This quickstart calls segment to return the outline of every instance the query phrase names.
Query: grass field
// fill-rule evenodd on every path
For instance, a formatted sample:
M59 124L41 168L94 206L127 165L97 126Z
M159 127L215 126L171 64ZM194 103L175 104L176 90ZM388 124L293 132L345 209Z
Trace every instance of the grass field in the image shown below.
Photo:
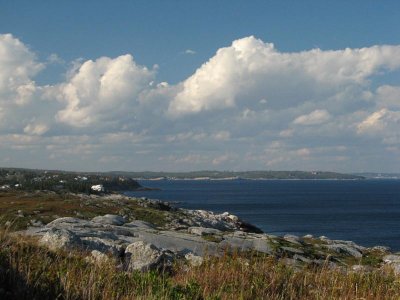
M394 275L392 270L385 268L366 273L347 272L342 269L330 269L326 267L305 267L301 269L295 269L267 256L243 254L226 255L218 258L209 258L200 266L194 267L178 261L170 273L128 273L121 270L118 262L113 259L103 263L94 263L87 260L87 252L52 252L38 244L35 239L11 234L6 230L0 230L0 299L7 299L398 299L400 294L400 278Z

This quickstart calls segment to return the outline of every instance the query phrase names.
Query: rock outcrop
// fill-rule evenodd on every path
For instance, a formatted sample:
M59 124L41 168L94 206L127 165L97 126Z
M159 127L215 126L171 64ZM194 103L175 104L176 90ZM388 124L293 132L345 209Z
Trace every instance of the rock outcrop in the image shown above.
M348 267L355 272L367 270L385 265L391 265L395 271L400 273L400 256L391 254L388 248L380 246L369 248L360 246L351 241L331 240L325 237L315 238L309 234L303 237L288 235L281 237L269 235L260 231L257 227L245 223L236 216L228 213L218 214L202 210L188 210L173 208L170 204L161 201L131 198L143 209L150 207L166 214L161 214L167 218L164 226L157 226L147 221L139 220L132 220L132 216L126 216L110 214L95 217L90 220L72 217L59 218L43 226L30 227L25 233L39 236L40 242L53 250L66 249L77 249L87 251L90 261L97 263L108 260L113 257L122 264L127 271L167 270L172 264L173 260L186 260L189 265L200 265L206 255L221 255L227 251L247 251L261 253L272 256L294 266L307 264L324 265L331 267ZM107 196L111 199L115 200L117 196Z

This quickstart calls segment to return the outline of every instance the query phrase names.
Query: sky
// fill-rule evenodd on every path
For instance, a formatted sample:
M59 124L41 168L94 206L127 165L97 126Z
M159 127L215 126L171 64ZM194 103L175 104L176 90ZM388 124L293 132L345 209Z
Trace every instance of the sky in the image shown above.
M86 171L122 170L126 171L257 170L326 170L342 172L400 172L400 1L222 1L0 1L0 167L16 167Z

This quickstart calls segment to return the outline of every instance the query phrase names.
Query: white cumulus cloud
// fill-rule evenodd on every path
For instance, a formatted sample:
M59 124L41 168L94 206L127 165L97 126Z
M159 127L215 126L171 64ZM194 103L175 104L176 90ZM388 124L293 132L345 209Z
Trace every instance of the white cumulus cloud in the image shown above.
M154 76L154 71L138 65L134 61L132 56L128 54L114 58L103 57L94 61L90 60L85 62L72 74L68 82L64 83L60 86L61 100L66 103L66 107L58 112L56 116L58 121L75 127L87 127L93 125L97 125L102 126L106 123L111 123L119 118L130 118L129 114L133 114L135 108L138 104L138 97L141 92L148 87Z
M29 124L24 128L24 132L31 135L42 135L48 131L49 129L49 128L46 124L40 123L35 123L37 124L32 123L30 124Z
M231 46L219 49L215 55L198 69L195 73L183 82L181 90L170 103L168 113L175 117L207 111L230 108L237 106L243 103L255 105L260 99L268 99L268 105L273 108L285 108L298 105L305 101L322 101L339 93L346 89L359 87L365 85L370 76L385 69L392 70L399 68L400 64L400 46L375 46L367 48L330 51L324 51L317 49L294 53L286 53L278 51L272 43L266 43L251 36L234 41Z
M21 41L10 34L0 34L0 103L7 101L21 105L28 101L35 87L35 83L32 79L39 71L43 69L44 64L37 62L35 54L30 51Z
M190 76L176 85L157 79L157 66L149 68L136 62L131 54L114 57L103 57L86 60L79 59L65 63L54 53L44 62L38 61L36 54L18 39L10 34L0 35L0 157L7 157L7 163L23 167L48 167L74 169L106 168L119 169L162 169L169 170L222 168L227 169L338 169L347 170L377 168L383 165L388 169L393 169L400 149L400 86L393 83L400 66L400 46L380 45L358 49L326 50L315 49L289 53L280 51L271 43L266 43L251 36L233 41L231 45L220 49ZM38 86L34 78L45 67L51 68L51 62L70 66L61 82Z
M324 110L318 110L315 110L308 114L297 117L293 122L294 124L301 125L317 125L325 122L329 120L331 117L328 111Z
M361 122L357 125L357 131L359 134L370 135L376 135L380 137L385 144L400 144L400 111L392 111L384 108L380 110L373 113L367 117Z
M0 34L0 131L15 131L24 127L25 117L30 119L35 110L31 110L32 100L38 88L33 78L38 73L44 68L44 64L37 61L36 55L25 45L21 41L10 34Z
M400 86L385 85L378 87L378 88L376 92L379 106L386 107L392 109L400 109Z

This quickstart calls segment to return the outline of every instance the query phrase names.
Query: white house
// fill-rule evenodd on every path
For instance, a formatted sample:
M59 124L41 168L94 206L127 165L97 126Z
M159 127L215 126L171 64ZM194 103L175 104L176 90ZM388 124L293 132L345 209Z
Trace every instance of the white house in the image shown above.
M98 192L104 192L105 190L103 185L101 184L97 184L99 185L95 185L91 186L91 190Z

